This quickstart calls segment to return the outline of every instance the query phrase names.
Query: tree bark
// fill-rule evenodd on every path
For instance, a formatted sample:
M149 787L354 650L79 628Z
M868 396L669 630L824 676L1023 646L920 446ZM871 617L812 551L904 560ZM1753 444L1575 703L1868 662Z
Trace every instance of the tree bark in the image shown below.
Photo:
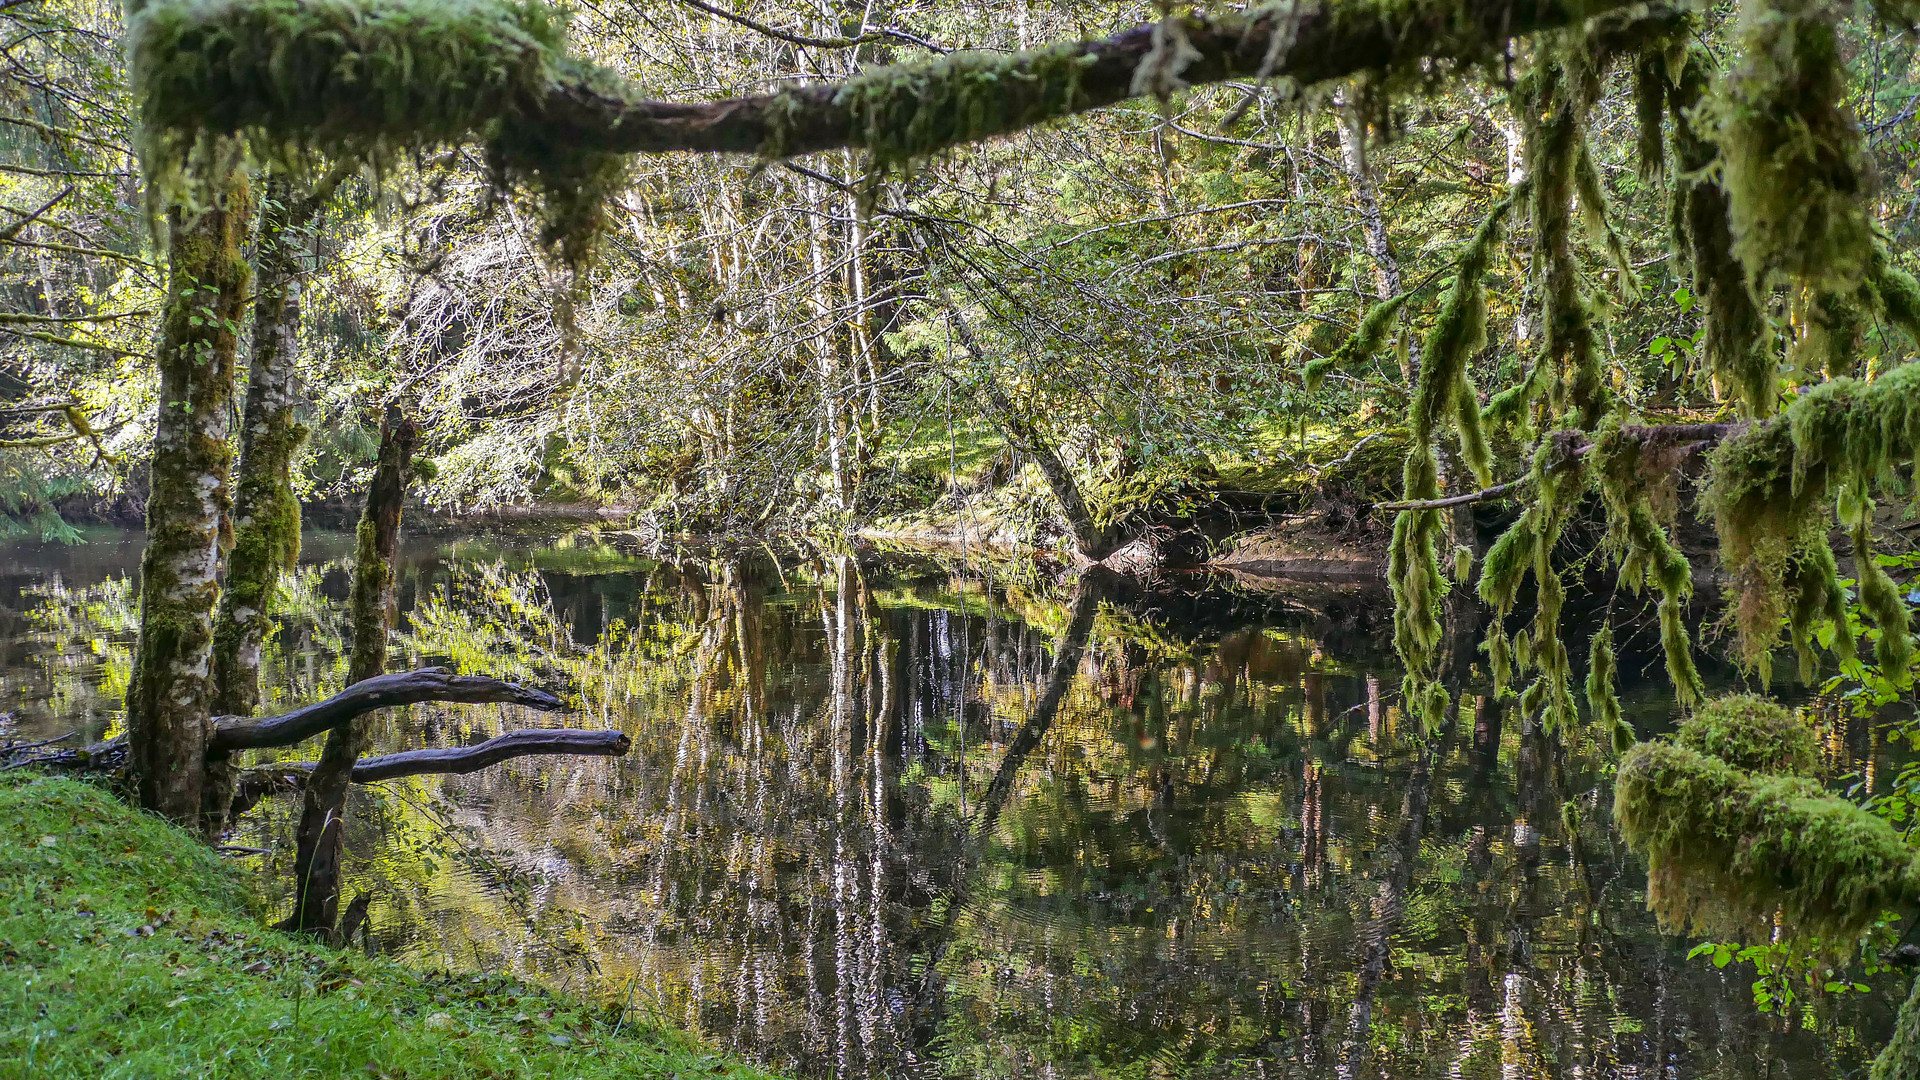
M408 471L418 437L414 424L391 406L382 427L379 458L358 529L358 545L350 602L352 640L349 667L350 685L384 674L394 598L394 568ZM295 908L282 928L331 935L336 922L339 896L339 864L343 844L345 797L364 739L364 727L351 719L332 728L304 790L295 867Z
M179 824L195 822L201 815L211 714L213 613L218 594L223 520L229 504L230 434L238 324L250 274L242 249L252 201L245 175L236 171L217 187L211 206L193 216L177 207L168 213L171 244L168 290L157 362L160 384L147 510L147 541L141 568L141 626L127 699L131 777L141 806Z
M268 182L261 203L261 225L257 242L253 341L240 444L233 513L233 543L213 630L213 712L249 716L260 705L259 668L262 643L271 626L270 609L281 579L297 562L301 539L301 510L291 484L291 460L308 431L295 419L295 378L301 310L292 185L282 178ZM222 832L232 797L232 771L226 754L209 754L203 801L204 826L210 835Z
M280 577L297 562L301 536L300 505L290 485L291 458L308 433L294 416L301 301L293 186L282 178L268 182L260 206L261 224L257 243L254 334L235 487L234 540L215 628L213 710L220 714L248 716L259 706L259 654L270 623L268 610Z

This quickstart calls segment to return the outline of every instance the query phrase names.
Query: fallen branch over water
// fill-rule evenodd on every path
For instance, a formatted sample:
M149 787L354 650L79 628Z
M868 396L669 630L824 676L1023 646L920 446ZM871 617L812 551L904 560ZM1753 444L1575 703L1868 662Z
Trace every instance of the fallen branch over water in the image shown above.
M423 668L408 672L376 676L351 685L329 699L269 718L216 717L216 730L209 746L209 753L227 753L237 750L293 745L371 711L391 707L431 701L468 704L493 703L516 704L543 711L560 711L567 708L559 698L545 691L485 676L458 676L445 668Z
M428 702L467 704L498 703L515 704L543 711L564 711L567 705L552 693L490 677L457 675L444 668L425 668L363 680L322 701L271 717L247 718L228 716L214 717L215 731L208 748L209 759L223 759L235 751L292 745L378 709ZM126 763L127 747L125 735L80 748L12 762L9 767L33 766L64 771L113 772Z

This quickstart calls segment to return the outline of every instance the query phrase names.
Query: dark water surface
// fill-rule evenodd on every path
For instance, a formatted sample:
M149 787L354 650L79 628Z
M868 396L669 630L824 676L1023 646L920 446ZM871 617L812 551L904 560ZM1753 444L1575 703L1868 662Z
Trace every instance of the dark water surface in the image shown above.
M801 1076L1810 1077L1857 1076L1890 1026L1886 1002L1827 1001L1790 1023L1755 1012L1748 968L1685 960L1688 941L1660 936L1643 907L1643 869L1608 828L1610 757L1583 732L1563 751L1503 709L1468 698L1445 738L1426 744L1398 707L1388 596L1378 582L1258 590L1206 577L1078 590L955 562L741 552L645 557L612 539L414 538L401 576L405 627L394 658L510 675L569 692L580 708L565 724L627 730L636 748L627 759L525 759L466 777L401 780L358 791L349 838L354 887L375 889L373 946L423 965L515 973L590 993ZM97 736L121 720L139 537L99 533L83 548L0 548L0 704L20 737ZM331 694L344 678L345 537L312 536L267 668L273 708ZM456 744L555 719L509 708L419 706L376 721L382 750ZM289 799L257 809L234 840L275 851L252 861L269 902L283 902L291 859ZM1642 735L1670 723L1666 692L1650 683L1626 695ZM1865 729L1828 732L1833 765L1875 767Z

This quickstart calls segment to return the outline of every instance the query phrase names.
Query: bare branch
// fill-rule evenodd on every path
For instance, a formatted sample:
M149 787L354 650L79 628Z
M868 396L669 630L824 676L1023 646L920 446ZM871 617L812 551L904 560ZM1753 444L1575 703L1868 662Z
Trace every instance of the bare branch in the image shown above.
M853 37L818 38L781 31L757 21L700 0L678 0L682 3L717 17L745 27L763 35L798 46L835 49L848 48L890 39L896 39L943 54L950 51L902 30L884 27Z
M76 189L74 185L69 184L39 207L24 216L23 219L0 230L0 241L10 241L26 227L49 211L56 205L72 194Z
M544 711L563 711L567 706L551 693L489 677L456 675L444 668L424 668L409 672L383 675L354 684L330 698L274 717L256 718L218 717L208 753L219 754L245 749L292 745L373 710L429 701L517 704Z
M631 738L621 731L558 729L531 729L511 732L469 747L417 750L363 759L354 765L351 778L354 783L366 784L413 775L470 773L516 757L536 755L572 755L623 756L631 750Z

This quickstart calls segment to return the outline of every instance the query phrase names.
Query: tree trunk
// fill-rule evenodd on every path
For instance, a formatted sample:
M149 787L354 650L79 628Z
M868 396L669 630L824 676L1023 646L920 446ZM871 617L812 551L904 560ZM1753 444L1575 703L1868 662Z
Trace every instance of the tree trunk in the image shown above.
M358 544L350 601L352 640L349 664L349 684L384 674L389 630L393 621L394 569L408 469L418 438L414 424L391 406L382 427L379 457L357 534ZM295 868L295 909L281 927L332 936L339 900L339 863L343 843L345 798L365 738L362 723L351 719L330 730L320 758L309 776L304 791Z
M835 332L834 305L828 286L833 277L828 265L826 246L829 225L818 215L813 215L808 231L813 281L810 298L814 319L813 341L822 412L821 416L836 510L844 515L853 512L854 495L846 407L846 380L842 351L842 335ZM820 185L809 178L805 186L810 206L825 208L831 205Z
M235 488L234 539L215 629L213 711L218 714L247 716L258 708L260 649L269 624L268 610L279 579L297 561L301 537L300 506L290 484L290 460L307 433L294 415L301 300L290 185L278 178L268 183L261 206L254 313L254 335Z
M1051 443L1023 417L997 382L989 378L985 384L986 396L1011 444L1037 464L1055 497L1079 553L1090 562L1099 563L1118 546L1113 533L1096 522L1072 474ZM947 306L949 317L962 346L977 360L985 360L968 323L949 300Z
M1100 562L1118 546L1113 533L1096 522L1071 472L1052 445L1017 413L1012 403L998 384L989 382L987 396L1003 419L1003 427L1016 447L1036 462L1054 495L1080 554L1091 562Z
M250 273L241 249L247 230L251 196L245 176L237 171L218 189L210 207L192 217L178 207L168 213L171 244L168 292L157 362L160 384L147 510L147 541L141 569L141 626L127 699L131 776L141 806L177 823L195 822L201 814L211 710L212 617L218 593L224 516L229 506L230 432L238 326Z
M301 543L301 511L290 481L291 459L308 432L295 418L294 385L301 311L292 187L284 178L268 182L261 205L261 227L257 244L253 342L234 495L233 544L213 631L213 713L225 715L250 716L260 704L259 669L262 643L271 625L269 614L281 577L295 566ZM210 754L204 799L208 832L220 832L231 797L231 773L225 754Z

